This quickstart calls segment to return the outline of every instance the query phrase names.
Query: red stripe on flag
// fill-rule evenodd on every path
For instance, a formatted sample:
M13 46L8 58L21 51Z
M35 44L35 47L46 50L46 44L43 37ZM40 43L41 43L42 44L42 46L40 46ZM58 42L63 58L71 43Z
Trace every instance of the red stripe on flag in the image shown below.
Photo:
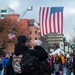
M50 14L49 20L50 32L51 33L52 33L52 29L51 22L51 16Z
M40 24L40 20L41 12L41 8L40 6L39 15L39 22Z
M48 28L47 30L48 26L47 28L48 24L47 26L48 15L49 7L47 7L46 14L45 24L46 30L46 34L48 34Z
M45 6L42 11L42 31L43 35L42 36L44 35L44 16Z
M54 31L56 34L56 29L55 18L55 12L53 15L53 19Z
M60 33L60 22L59 15L59 11L57 14L58 18L57 16L58 24L58 33Z

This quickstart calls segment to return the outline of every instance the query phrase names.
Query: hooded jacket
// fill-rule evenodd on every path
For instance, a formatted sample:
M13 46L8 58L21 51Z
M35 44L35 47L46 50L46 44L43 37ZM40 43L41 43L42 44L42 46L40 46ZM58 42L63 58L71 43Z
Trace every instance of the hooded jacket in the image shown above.
M35 50L29 50L28 47L24 46L17 46L16 45L14 54L18 56L18 55L22 54L25 55L28 51L30 55L33 56L37 57L40 61L41 61L45 60L48 56L45 50L43 50L45 49L39 46L37 46L33 49ZM15 75L12 67L12 55L8 63L6 69L7 67L6 74L4 75ZM22 74L18 74L19 75L34 75L32 74L26 74L24 71ZM40 72L39 75L41 75ZM16 74L16 75L17 75L17 74Z

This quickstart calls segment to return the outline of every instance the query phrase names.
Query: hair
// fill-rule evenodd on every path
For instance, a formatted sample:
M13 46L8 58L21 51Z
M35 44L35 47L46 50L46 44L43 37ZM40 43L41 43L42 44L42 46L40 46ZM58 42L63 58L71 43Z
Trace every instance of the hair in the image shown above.
M26 41L22 41L24 42L18 42L14 45L17 46L24 45Z

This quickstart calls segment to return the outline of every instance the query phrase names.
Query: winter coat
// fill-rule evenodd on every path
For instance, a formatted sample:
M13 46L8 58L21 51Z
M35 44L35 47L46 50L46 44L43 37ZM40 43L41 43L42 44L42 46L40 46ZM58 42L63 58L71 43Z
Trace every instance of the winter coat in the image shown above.
M54 67L55 72L59 72L60 70L60 63L56 63L55 62Z
M8 63L10 58L8 58L4 57L3 59L2 57L2 67L6 67L7 63Z
M65 66L67 66L65 67L71 70L73 66L73 63L71 58L67 58Z
M65 62L65 58L62 54L62 56L60 56L61 60L61 62L64 66Z
M73 57L73 68L75 71L75 54Z
M51 56L50 58L50 65L52 68L53 64L53 60Z

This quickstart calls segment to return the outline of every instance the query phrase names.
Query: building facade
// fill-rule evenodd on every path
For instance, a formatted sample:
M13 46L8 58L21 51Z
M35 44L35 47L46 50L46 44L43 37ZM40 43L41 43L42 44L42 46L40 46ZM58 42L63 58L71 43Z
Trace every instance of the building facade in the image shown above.
M55 49L60 48L60 44L63 45L63 37L65 36L57 33L50 33L41 38L43 42L43 46L50 51L50 49L56 50ZM61 44L62 43L62 44Z
M29 25L29 36L34 42L34 40L38 40L40 38L39 33L39 27L37 23L36 24L34 19L32 19L28 21Z

